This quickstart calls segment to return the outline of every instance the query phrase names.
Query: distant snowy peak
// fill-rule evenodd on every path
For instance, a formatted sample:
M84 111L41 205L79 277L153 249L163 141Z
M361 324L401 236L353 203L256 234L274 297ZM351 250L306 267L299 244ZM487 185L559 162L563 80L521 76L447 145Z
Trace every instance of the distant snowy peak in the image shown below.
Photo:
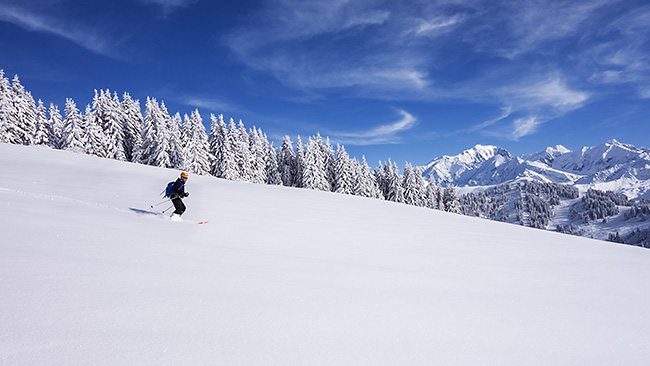
M581 185L586 188L606 189L626 194L631 198L637 197L650 198L650 149L621 143L613 139L603 144L592 147L585 147L572 151L561 145L554 146L533 154L514 157L506 150L495 146L478 145L455 156L445 156L432 160L429 164L418 168L424 177L442 185L469 186L488 186L501 184L523 179L531 179L543 182L550 182L574 185Z
M464 151L460 154L455 156L444 156L433 160L425 166L419 168L422 175L428 179L431 179L437 182L454 182L464 175L465 172L471 171L480 167L489 161L494 161L494 165L500 165L512 159L511 154L506 150L497 146L487 145L477 145L474 147Z
M632 168L632 166L641 165L636 168L643 168L649 162L650 154L648 148L638 148L628 144L623 144L615 140L611 140L603 144L593 147L583 147L582 149L564 154L553 161L552 166L553 168L587 176L594 175L607 170L616 170Z
M547 164L551 164L557 157L572 151L561 145L558 145L554 147L549 147L542 151L534 154L528 155L523 155L522 159L529 161L538 161Z

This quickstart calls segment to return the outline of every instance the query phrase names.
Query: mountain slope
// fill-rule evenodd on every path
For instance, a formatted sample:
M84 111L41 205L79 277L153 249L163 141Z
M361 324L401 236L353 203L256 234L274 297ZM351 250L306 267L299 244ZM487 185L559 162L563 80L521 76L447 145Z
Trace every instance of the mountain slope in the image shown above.
M650 251L386 202L321 192L226 181L208 177L190 176L185 221L173 222L148 212L162 190L179 172L33 147L0 144L0 161L5 177L0 183L3 239L0 243L0 319L0 364L38 365L141 364L191 365L210 364L241 365L345 364L364 365L489 365L610 364L645 365L650 353L644 342L650 331L650 318L629 308L650 302L646 279L650 276ZM195 225L191 221L210 219L209 225Z

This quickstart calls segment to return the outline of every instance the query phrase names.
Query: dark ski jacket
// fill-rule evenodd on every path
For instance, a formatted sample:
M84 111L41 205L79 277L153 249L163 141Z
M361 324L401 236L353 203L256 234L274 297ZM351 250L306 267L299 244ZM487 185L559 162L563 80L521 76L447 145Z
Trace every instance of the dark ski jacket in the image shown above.
M172 194L171 198L173 199L185 197L184 182L180 179L182 178L178 178L174 184L172 190Z

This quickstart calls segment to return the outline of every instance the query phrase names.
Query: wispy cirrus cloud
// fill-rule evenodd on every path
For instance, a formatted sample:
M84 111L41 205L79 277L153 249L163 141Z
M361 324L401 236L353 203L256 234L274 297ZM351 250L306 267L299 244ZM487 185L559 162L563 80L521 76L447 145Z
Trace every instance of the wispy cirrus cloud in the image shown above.
M492 126L500 121L507 119L511 114L513 110L512 106L507 106L502 108L502 113L499 117L484 121L473 126L468 129L457 131L458 132L473 132L483 130L491 126Z
M366 131L346 132L341 132L331 131L327 133L335 142L349 145L366 145L389 144L402 143L402 139L399 135L399 133L410 130L417 125L417 119L409 113L403 110L398 110L398 114L401 115L401 119L392 123L375 127Z
M72 22L41 14L30 9L5 4L0 9L0 21L8 22L31 31L48 33L65 38L94 53L115 58L120 58L114 48L114 44L108 41L104 35L91 29Z
M214 97L205 96L189 95L181 95L180 97L176 96L173 99L180 104L191 106L197 108L201 108L206 109L214 113L221 113L224 111L232 112L238 110L238 108L227 102L221 99Z
M477 123L469 128L456 131L460 133L478 133L506 140L516 140L535 133L541 125L566 113L580 108L591 99L590 93L572 88L563 76L554 73L543 78L536 77L506 85L499 86L491 89L487 87L483 94L474 97L477 102L485 103L485 97L487 96L502 104L501 113L498 117Z
M166 17L170 15L174 11L179 8L186 7L200 0L135 0L144 3L153 4L159 6L163 16Z
M543 122L534 116L528 116L530 117L516 119L513 123L513 130L509 137L513 140L518 140L522 137L529 135L535 132L537 129Z

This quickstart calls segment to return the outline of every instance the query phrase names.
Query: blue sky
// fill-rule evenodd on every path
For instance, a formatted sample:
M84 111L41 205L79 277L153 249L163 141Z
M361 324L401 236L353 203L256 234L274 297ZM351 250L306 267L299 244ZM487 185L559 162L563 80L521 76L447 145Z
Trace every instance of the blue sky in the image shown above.
M477 144L499 145L515 155L531 153L560 144L572 149L600 144L610 139L647 147L650 134L650 5L645 1L592 0L588 1L483 1L473 0L405 1L335 0L319 1L265 0L215 1L199 0L0 0L0 66L10 78L18 73L24 86L37 98L63 107L67 96L82 106L90 102L96 88L129 93L143 102L149 96L164 100L170 112L188 113L197 107L207 122L210 112L242 120L247 127L258 126L279 144L282 135L306 137L318 133L344 145L352 157L365 154L371 166L389 157L403 167L405 160L419 166L440 155L454 155Z

